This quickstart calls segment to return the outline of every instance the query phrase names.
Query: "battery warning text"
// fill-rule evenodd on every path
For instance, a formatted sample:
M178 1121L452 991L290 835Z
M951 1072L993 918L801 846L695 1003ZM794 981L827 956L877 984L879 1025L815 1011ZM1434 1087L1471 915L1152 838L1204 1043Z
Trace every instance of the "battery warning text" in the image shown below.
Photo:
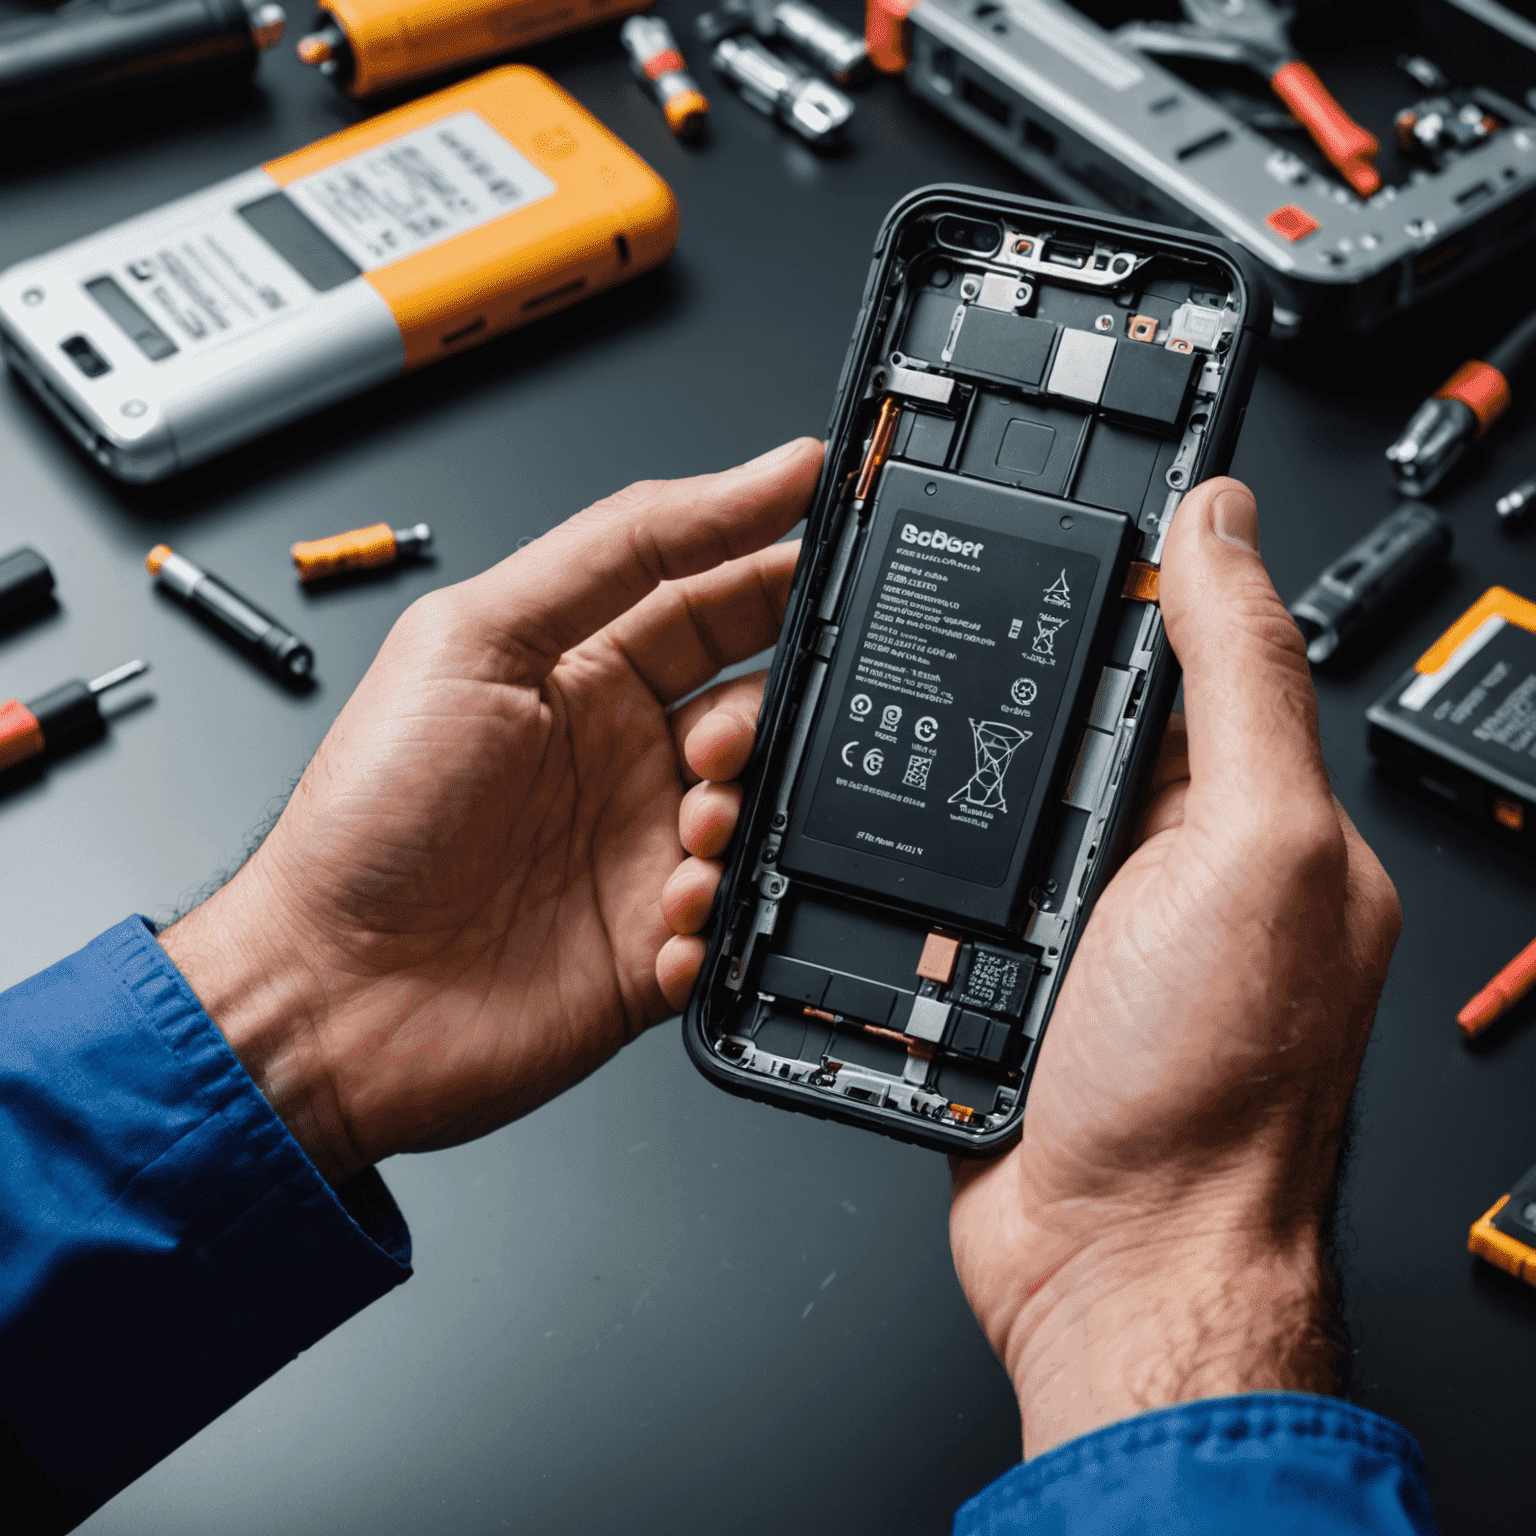
M898 513L871 573L862 579L836 668L838 693L832 718L843 723L824 750L804 828L808 836L992 886L1006 880L1082 630L1073 596L1092 592L1099 565L1095 557L984 529L934 526L932 520Z

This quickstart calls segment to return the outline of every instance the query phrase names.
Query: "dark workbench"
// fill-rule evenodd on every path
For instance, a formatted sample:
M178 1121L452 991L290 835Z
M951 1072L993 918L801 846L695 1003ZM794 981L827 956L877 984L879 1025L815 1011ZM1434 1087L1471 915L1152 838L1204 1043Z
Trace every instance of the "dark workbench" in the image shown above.
M426 589L470 575L626 481L720 468L824 424L880 216L907 189L943 178L1019 188L1017 176L885 81L861 94L850 153L821 160L720 87L692 48L715 109L712 143L686 151L630 81L610 33L542 50L538 61L652 163L677 189L684 225L677 255L660 274L300 424L159 488L123 489L98 473L12 379L0 386L0 548L32 541L56 567L61 609L45 622L0 639L0 695L25 697L142 654L154 665L105 740L0 798L0 985L20 980L132 911L167 914L240 859L251 831L287 791L399 611ZM947 1168L933 1155L726 1097L693 1071L670 1024L554 1104L478 1144L385 1167L415 1236L418 1276L294 1363L104 1509L85 1529L98 1533L620 1533L944 1531L950 1510L1018 1457L1017 1410L953 1280L946 1235ZM1530 1528L1523 1477L1536 1358L1536 1294L1466 1256L1466 1229L1536 1156L1536 1006L1525 1006L1469 1051L1451 1022L1456 1008L1536 931L1531 864L1372 776L1362 710L1458 611L1494 580L1536 597L1536 546L1494 528L1492 498L1536 467L1530 408L1522 408L1441 500L1458 538L1453 574L1376 647L1318 687L1335 789L1399 885L1407 920L1366 1067L1342 1228L1361 1403L1401 1419L1422 1441L1445 1529L1487 1535ZM1394 504L1379 456L1419 397L1532 303L1512 271L1377 343L1335 340L1265 367L1234 467L1260 494L1270 569L1287 597ZM12 137L0 179L0 266L307 143L363 114L293 58L290 40L260 64L257 88L182 116L122 114L73 134ZM286 695L151 591L142 558L162 538L228 578L313 643L322 685L306 699ZM319 598L300 591L285 552L294 539L425 516L439 533L437 562Z

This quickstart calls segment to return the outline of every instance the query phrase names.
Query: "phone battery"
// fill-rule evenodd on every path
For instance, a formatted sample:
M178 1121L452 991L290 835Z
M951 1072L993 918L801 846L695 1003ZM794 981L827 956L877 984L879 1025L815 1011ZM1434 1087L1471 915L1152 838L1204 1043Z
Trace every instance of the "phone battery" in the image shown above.
M1368 711L1370 748L1383 765L1463 815L1515 835L1517 841L1536 844L1536 610L1535 604L1502 587L1493 587L1465 612Z
M1007 930L1017 910L1033 843L1061 791L1082 733L1086 686L1096 683L1099 623L1122 578L1132 529L1125 516L894 461L882 472L858 570L791 809L780 868L833 881L958 921Z

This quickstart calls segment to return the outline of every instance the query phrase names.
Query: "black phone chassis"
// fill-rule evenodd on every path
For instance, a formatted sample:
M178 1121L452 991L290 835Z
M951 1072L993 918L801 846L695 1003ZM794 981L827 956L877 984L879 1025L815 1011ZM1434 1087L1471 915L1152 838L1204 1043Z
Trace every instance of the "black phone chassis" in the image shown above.
M942 185L911 193L884 221L830 423L828 454L803 543L701 976L684 1019L685 1044L699 1069L726 1090L965 1156L995 1151L1018 1131L1035 1056L1071 956L1099 891L1120 860L1137 789L1156 750L1179 680L1157 607L1157 560L1183 491L1229 465L1271 310L1255 259L1219 240L1000 193Z

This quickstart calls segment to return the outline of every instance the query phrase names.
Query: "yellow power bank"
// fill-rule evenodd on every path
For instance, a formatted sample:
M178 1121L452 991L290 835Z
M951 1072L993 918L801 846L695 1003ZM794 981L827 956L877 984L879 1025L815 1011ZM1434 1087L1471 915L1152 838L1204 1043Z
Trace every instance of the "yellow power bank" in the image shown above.
M300 59L323 70L352 97L361 97L384 88L485 59L649 9L654 0L544 0L326 0L310 32L296 45Z
M638 157L544 74L512 65L424 98L0 274L0 342L7 360L106 469L126 481L153 481L340 398L554 312L661 264L675 246L679 214L670 187Z

